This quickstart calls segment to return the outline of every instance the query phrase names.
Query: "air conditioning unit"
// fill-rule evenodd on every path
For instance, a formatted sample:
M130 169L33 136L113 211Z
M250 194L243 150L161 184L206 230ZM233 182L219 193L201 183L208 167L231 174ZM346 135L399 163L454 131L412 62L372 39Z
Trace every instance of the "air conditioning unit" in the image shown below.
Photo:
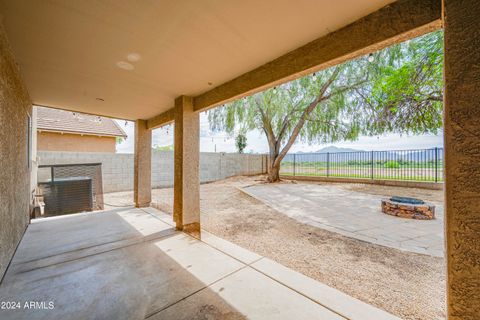
M90 211L93 211L93 194L92 179L89 177L72 177L70 178L57 178L53 181L43 182L39 183L39 187L42 189L43 199L45 206L44 208L45 216L52 216Z

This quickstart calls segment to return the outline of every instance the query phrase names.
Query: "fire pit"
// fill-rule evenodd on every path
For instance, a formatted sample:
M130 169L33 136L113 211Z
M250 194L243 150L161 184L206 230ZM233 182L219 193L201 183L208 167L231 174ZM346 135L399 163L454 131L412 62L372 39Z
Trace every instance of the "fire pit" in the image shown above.
M435 205L427 203L422 200L414 198L394 196L387 199L383 199L381 202L382 212L391 215L405 218L425 220L430 220L435 218Z

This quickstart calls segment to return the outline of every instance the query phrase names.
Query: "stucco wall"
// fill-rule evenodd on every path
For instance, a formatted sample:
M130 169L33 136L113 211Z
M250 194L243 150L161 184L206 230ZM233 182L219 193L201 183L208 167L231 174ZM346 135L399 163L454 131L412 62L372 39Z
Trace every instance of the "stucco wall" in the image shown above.
M449 320L480 320L480 134L480 32L480 2L476 0L444 0L445 65L444 69L445 81L444 120L445 156L445 208L447 279L447 316Z
M71 152L60 152L38 151L39 165L48 164L96 163L102 163L103 186L105 193L119 191L133 190L133 173L134 159L132 154L93 153ZM200 179L201 183L214 181L237 175L246 175L259 174L265 172L266 168L264 155L239 154L213 153L200 153ZM152 152L152 188L167 187L173 185L173 177L174 169L173 152L169 151L161 152ZM44 177L39 176L41 182ZM43 173L40 171L39 175Z
M27 135L28 129L28 115L31 116L32 108L28 94L22 80L4 32L3 26L0 25L0 157L0 278L2 277L8 265L29 221L30 181L30 169L28 163L27 147L28 143Z
M37 129L37 112L35 107L33 107L32 110L32 129L31 136L32 134L31 141L32 150L31 153L31 164L32 166L30 174L30 190L33 190L32 191L36 188L37 184L37 172L38 168L37 157L37 132L36 127Z
M37 147L38 151L63 151L86 152L110 152L114 153L116 150L116 141L115 137L103 137L86 135L72 134L64 133L64 134L53 132L39 131L37 137Z

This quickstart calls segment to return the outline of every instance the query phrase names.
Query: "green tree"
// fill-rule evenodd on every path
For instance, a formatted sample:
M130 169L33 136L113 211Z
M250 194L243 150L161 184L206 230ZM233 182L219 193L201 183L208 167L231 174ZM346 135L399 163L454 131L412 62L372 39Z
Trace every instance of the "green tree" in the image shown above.
M245 134L243 133L239 133L236 138L235 141L237 150L240 154L244 153L244 150L247 145L247 138Z
M318 142L323 143L356 139L360 134L373 135L387 132L414 133L436 132L442 125L442 85L443 37L442 32L435 32L413 40L393 46L369 56L362 57L238 100L209 112L210 127L214 130L226 130L230 135L240 126L246 130L260 129L265 134L269 147L268 182L278 181L281 162L295 141L314 143Z
M399 162L394 160L389 160L391 161L387 161L384 165L385 168L395 169L399 169L400 168L400 164Z
M152 148L156 151L172 151L174 150L174 146L172 145L170 145L162 146L157 145Z

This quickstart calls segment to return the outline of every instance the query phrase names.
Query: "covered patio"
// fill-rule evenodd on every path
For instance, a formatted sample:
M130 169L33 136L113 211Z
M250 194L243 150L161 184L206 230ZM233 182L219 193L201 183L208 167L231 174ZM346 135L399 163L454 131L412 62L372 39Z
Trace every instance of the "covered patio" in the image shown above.
M304 288L298 289L287 280L297 278L284 275L284 269L265 266L262 258L236 248L232 252L229 243L218 247L209 243L211 236L201 230L199 202L199 113L251 94L375 51L393 44L443 28L445 37L445 98L444 102L445 164L445 232L448 285L448 319L476 319L480 313L480 241L480 152L478 140L480 117L479 25L480 5L477 1L431 0L260 1L176 1L144 2L14 1L2 0L0 4L2 23L0 30L1 147L0 275L4 275L0 289L1 299L58 299L54 311L23 309L22 317L55 318L190 318L205 313L219 312L218 317L284 318L359 319L384 317L363 316L359 308L350 313L342 297L331 291L317 299ZM32 139L32 104L135 121L134 209L112 211L94 215L84 214L29 224L29 215L36 173ZM172 221L167 221L151 209L151 130L170 123L175 123L174 208ZM15 311L1 311L1 318L19 318Z
M306 319L364 319L369 316L378 319L394 319L398 318L289 269L273 261L251 252L206 232L202 232L202 241L175 230L170 216L152 208L125 208L97 213L83 213L34 221L29 227L13 259L0 288L0 301L21 301L21 307L1 311L2 319L241 319L291 319L300 316ZM31 301L40 302L30 308L25 308L24 304Z

